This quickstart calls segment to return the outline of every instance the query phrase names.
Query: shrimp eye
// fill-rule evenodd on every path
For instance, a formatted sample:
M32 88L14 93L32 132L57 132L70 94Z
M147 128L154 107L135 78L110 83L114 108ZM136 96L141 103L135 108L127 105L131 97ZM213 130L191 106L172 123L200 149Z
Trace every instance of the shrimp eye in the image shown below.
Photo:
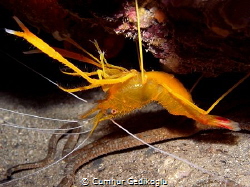
M111 109L111 114L116 114L118 111L115 109Z
M108 109L107 112L107 114L116 114L118 111L115 109Z

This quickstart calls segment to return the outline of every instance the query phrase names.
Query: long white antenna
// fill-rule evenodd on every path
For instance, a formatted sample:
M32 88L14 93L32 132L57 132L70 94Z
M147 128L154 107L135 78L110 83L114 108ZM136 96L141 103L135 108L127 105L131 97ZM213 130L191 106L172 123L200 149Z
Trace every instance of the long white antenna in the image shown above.
M61 119L56 118L44 117L36 115L24 113L16 111L15 111L8 109L7 109L0 107L0 110L9 112L25 116L26 116L42 119L55 121L70 122L78 122L77 120L73 120Z

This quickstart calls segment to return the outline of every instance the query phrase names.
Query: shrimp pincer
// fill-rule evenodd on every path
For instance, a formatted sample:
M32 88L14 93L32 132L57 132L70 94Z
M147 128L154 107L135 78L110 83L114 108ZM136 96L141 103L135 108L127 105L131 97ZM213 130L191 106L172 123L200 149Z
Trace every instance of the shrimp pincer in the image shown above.
M139 109L152 102L156 102L161 105L170 113L174 115L180 115L185 116L203 124L217 127L226 128L235 131L239 131L240 129L238 123L225 118L208 114L211 108L207 111L204 110L195 105L190 94L180 81L178 81L173 75L163 72L151 71L153 72L145 72L142 65L141 68L141 73L134 69L130 70L121 67L109 64L107 62L96 41L95 44L100 55L100 59L96 58L71 40L69 40L72 44L81 49L93 59L86 57L86 62L91 61L95 62L91 64L100 64L95 66L97 66L98 70L93 72L84 72L71 63L60 54L42 40L29 31L18 18L14 17L17 22L24 32L15 31L6 29L6 32L17 36L22 37L43 52L70 68L74 72L69 74L80 76L88 81L91 85L72 89L68 89L60 88L68 92L73 92L85 90L97 87L101 87L107 94L106 99L99 101L95 107L80 117L85 118L94 113L98 112L93 121L94 125L91 132L91 134L101 121L121 116L129 113L136 109ZM91 78L94 74L99 78Z

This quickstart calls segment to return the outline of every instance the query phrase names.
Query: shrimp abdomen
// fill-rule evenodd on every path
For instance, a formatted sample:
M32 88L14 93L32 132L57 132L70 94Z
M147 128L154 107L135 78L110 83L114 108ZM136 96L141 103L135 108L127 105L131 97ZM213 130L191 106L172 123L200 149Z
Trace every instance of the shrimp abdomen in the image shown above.
M147 73L149 80L151 79L155 81L158 86L158 95L155 99L158 103L162 105L168 112L174 115L182 115L192 119L205 125L207 125L225 128L236 131L240 130L238 123L233 121L226 118L221 117L207 114L207 112L195 105L193 102L190 94L180 82L171 75L161 72L149 72Z

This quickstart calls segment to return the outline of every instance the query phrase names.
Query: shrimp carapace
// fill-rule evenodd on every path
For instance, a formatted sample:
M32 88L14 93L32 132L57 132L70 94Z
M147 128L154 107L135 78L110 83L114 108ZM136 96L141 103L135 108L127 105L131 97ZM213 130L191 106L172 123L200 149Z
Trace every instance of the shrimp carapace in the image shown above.
M129 113L134 110L142 107L151 102L157 102L165 108L170 113L174 115L182 115L192 119L203 124L208 125L225 128L236 131L240 130L238 123L225 118L212 115L195 105L190 94L178 80L172 75L167 73L154 71L145 73L141 65L141 73L134 69L128 70L122 67L112 65L108 63L100 49L96 41L94 43L100 55L99 59L96 58L70 39L66 39L86 53L91 58L84 57L86 62L95 65L99 70L92 72L84 72L66 59L59 53L42 40L29 31L18 18L14 17L17 22L24 32L20 32L6 29L6 32L24 38L33 45L43 52L70 68L73 72L67 74L70 74L80 76L89 82L88 86L71 89L60 88L68 92L75 92L90 89L97 87L101 87L107 94L106 98L98 102L98 104L92 109L82 116L82 118L87 117L93 113L98 112L94 119L94 126L91 132L92 133L99 123L101 121L124 115ZM141 46L141 39L139 34L139 43ZM93 78L94 74L97 78ZM142 58L140 63L143 63Z

